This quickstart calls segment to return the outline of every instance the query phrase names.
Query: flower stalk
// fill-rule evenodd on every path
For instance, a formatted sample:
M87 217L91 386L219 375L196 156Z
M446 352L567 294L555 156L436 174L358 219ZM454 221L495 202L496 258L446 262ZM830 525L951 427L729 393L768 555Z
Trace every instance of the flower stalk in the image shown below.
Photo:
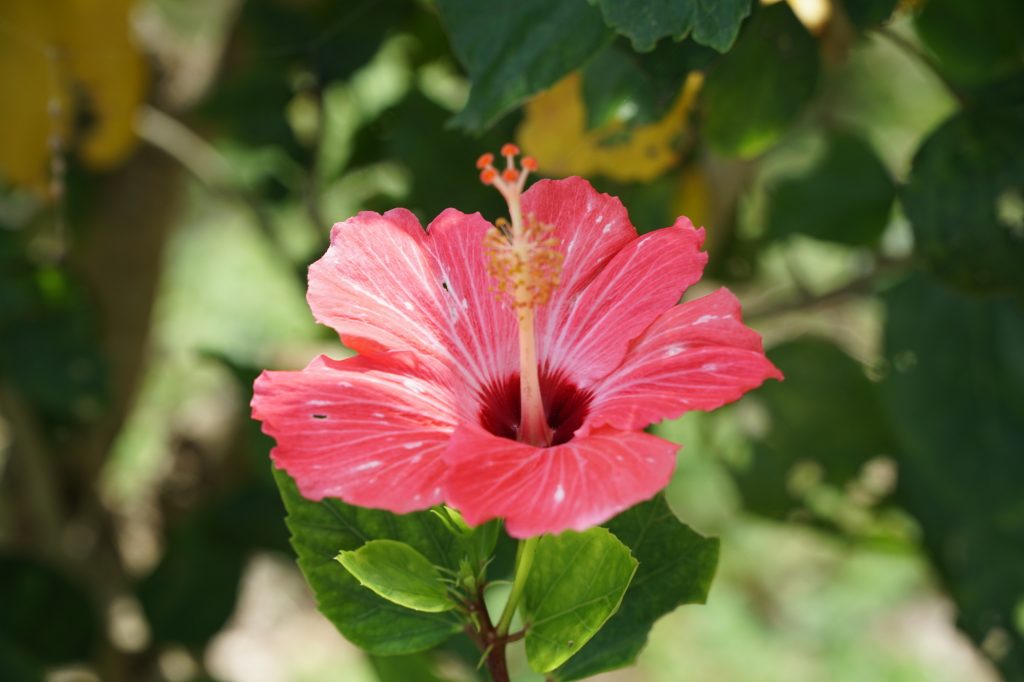
M521 599L533 562L539 537L537 536L521 541L518 546L513 586L496 629L497 636L501 637L507 634L515 612Z
M465 631L482 652L481 664L485 664L493 682L510 682L506 654L507 645L525 636L525 629L509 635L511 623L522 597L536 551L538 536L520 542L517 551L515 572L512 589L497 625L493 624L488 612L484 598L484 584L480 583L476 591L475 599L466 603L472 624L467 624Z

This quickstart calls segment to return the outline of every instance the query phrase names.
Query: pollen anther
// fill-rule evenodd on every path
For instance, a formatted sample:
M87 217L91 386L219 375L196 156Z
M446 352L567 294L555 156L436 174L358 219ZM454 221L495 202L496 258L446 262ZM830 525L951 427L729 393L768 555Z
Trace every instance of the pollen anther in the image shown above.
M559 283L564 256L559 248L559 240L553 236L554 226L540 223L532 213L525 220L525 228L520 235L510 234L497 225L486 233L484 244L488 259L488 271L494 281L500 297L508 302L516 310L531 309L547 303L552 293Z

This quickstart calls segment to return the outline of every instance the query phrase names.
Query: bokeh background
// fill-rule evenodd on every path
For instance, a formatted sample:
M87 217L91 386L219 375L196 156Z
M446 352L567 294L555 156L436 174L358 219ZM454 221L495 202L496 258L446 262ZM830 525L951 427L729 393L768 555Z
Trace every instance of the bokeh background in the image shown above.
M394 660L364 656L319 615L293 559L267 454L270 445L247 416L252 381L261 368L301 368L314 353L345 354L330 330L314 325L304 300L305 267L325 249L330 224L365 209L412 208L425 222L448 205L498 219L501 199L476 180L475 157L513 139L539 160L541 176L585 175L601 190L620 195L640 231L666 226L680 213L708 229L709 273L690 297L725 283L736 292L786 377L713 414L694 413L655 429L684 445L668 499L684 523L722 539L722 561L707 606L687 606L658 622L637 666L602 679L644 682L987 682L1024 680L1024 9L1019 0L794 0L769 4L738 0L718 2L717 28L698 27L685 39L687 2L494 0L1 0L0 5L0 680L391 682L483 679L465 645ZM520 680L533 678L512 652Z

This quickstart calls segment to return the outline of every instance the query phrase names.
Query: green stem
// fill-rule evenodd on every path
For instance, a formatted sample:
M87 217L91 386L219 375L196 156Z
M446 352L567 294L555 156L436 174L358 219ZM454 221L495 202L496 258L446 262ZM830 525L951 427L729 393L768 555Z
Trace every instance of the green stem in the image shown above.
M539 537L533 537L520 542L517 553L515 573L512 589L496 629L497 636L502 637L507 635L513 617L523 593L534 558Z

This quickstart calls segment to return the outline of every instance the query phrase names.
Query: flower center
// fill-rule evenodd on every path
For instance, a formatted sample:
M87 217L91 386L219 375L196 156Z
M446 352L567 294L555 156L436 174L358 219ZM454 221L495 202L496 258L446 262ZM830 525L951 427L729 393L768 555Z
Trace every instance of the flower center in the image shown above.
M500 221L488 231L484 243L488 258L488 268L499 294L516 311L519 333L520 372L516 378L519 394L519 421L514 435L520 441L544 447L554 443L554 433L550 424L538 372L534 314L535 308L547 302L560 279L563 258L558 239L553 236L554 226L541 224L533 214L524 218L521 206L521 197L529 172L537 167L532 157L523 157L521 170L515 166L515 157L520 153L516 145L506 144L501 151L506 160L506 169L499 174L493 165L493 154L484 154L477 162L482 182L495 186L507 201L511 223Z
M591 392L580 388L568 381L563 374L550 372L545 369L539 374L540 390L545 408L544 420L551 433L549 445L558 445L569 441L587 417L593 396ZM493 382L482 389L480 396L482 406L478 416L481 426L494 435L519 441L521 422L520 378L518 374L511 374L503 379Z

